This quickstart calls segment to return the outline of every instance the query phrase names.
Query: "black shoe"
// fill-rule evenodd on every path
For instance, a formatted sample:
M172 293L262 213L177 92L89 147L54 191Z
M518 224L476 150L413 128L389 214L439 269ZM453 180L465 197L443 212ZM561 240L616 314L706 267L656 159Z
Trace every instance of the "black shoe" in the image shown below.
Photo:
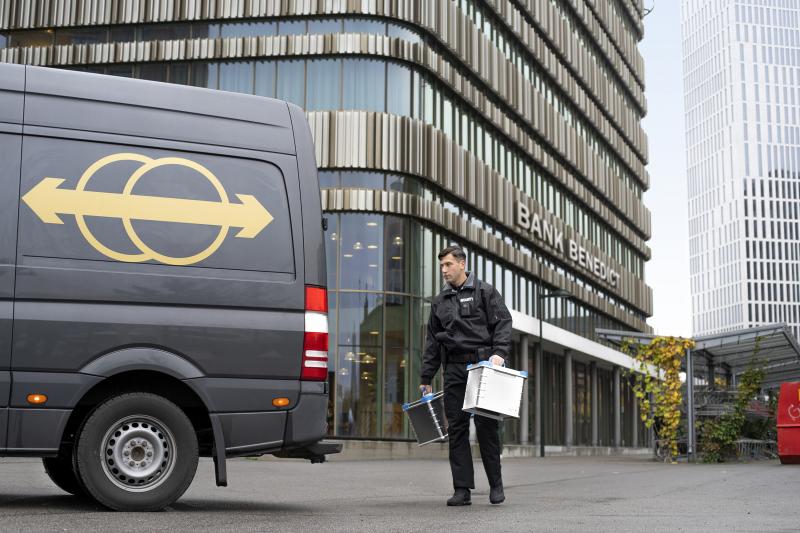
M505 499L504 492L502 484L490 488L490 504L498 504L503 503Z
M453 496L447 500L447 506L462 506L471 505L471 497L469 489L461 488L456 488Z

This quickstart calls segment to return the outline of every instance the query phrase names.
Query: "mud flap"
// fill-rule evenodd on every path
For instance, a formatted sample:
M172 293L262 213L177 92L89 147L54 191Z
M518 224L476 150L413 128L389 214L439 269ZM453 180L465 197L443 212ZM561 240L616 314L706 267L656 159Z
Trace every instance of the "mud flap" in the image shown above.
M209 414L212 428L214 442L213 451L213 457L216 481L216 485L220 487L227 487L226 456L224 438L221 422L216 414Z

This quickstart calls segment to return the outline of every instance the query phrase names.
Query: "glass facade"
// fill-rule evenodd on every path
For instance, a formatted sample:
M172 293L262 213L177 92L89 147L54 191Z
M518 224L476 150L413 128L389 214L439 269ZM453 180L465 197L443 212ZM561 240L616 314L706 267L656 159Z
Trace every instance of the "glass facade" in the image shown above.
M565 165L574 154L562 153L503 100L486 79L479 79L457 53L424 29L399 20L349 14L221 21L214 20L0 31L0 48L82 45L288 35L371 34L401 39L401 44L425 45L442 56L451 69L472 82L484 104L480 109L420 63L335 51L321 55L294 54L277 57L219 57L213 60L179 59L159 62L82 64L68 68L279 98L296 104L308 111L371 111L415 119L443 133L453 144L471 154L523 193L641 281L647 256L644 231L613 211L640 243L599 215L595 197L588 201L564 185L565 178L588 183L592 194L600 197L587 175L556 175L543 159L549 158ZM556 288L496 255L422 218L387 213L328 211L325 238L328 265L329 329L330 435L344 438L409 439L413 436L401 405L416 398L430 299L442 288L436 253L448 244L461 244L468 254L468 268L500 291L510 309L523 315L542 316L547 323L596 342L595 328L632 329L624 320L615 319L588 302L606 301L643 323L648 313L623 302L596 280L567 265L557 265L537 253L534 243L499 225L491 215L461 201L452 191L423 177L382 171L376 168L320 168L319 177L323 190L364 189L402 192L438 205L455 217L528 256L542 258L543 265L586 290L585 301L547 299L539 310L536 298ZM628 21L614 30L624 46L607 49L586 31L564 2L549 1L541 5L563 21L594 82L569 67L567 88L489 5L469 0L453 0L487 47L496 49L544 99L564 137L576 144L573 151L596 157L617 189L626 191L640 201L646 185L642 183L641 87L634 83L630 57L621 62L620 54L635 54L636 31ZM568 370L563 353L556 351L543 353L540 392L529 379L530 396L541 395L545 442L549 445L566 445L567 426L572 430L572 445L592 445L593 411L597 416L598 445L614 446L613 367L603 362L597 369L597 391L593 391L589 358L577 358ZM623 383L620 404L622 445L632 445L634 432L645 443L646 430L633 420L630 388ZM517 419L502 424L504 442L534 441L538 423L532 409L528 410L528 434ZM531 335L527 354L521 354L520 332L516 332L512 363L534 369L536 338ZM544 147L536 156L505 129L509 124ZM571 380L572 413L566 413L567 379ZM601 83L603 91L586 91L594 83ZM596 113L587 112L587 102L599 107ZM627 17L611 9L613 17Z

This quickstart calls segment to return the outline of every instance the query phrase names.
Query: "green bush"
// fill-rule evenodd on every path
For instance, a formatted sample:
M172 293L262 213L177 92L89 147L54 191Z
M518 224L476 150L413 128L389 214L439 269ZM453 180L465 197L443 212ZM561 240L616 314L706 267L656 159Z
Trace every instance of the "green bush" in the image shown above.
M758 348L757 342L753 357L747 368L740 378L733 411L724 414L712 420L706 421L699 427L702 432L700 446L704 462L709 463L722 462L736 455L735 441L743 437L752 438L763 438L769 426L769 421L747 421L745 411L749 404L760 391L765 374L762 364L756 359Z

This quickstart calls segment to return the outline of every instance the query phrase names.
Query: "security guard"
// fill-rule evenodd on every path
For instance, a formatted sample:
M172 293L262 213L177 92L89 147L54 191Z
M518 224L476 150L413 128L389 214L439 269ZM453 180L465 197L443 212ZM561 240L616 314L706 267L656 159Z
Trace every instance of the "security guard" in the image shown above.
M449 445L449 457L455 493L447 502L448 506L471 505L470 489L474 489L474 473L469 438L469 426L470 414L462 410L467 380L467 365L486 360L502 366L510 351L512 327L511 316L499 292L491 286L477 279L474 274L466 272L466 255L460 247L448 246L437 255L446 286L432 301L421 374L421 389L423 394L431 392L431 380L443 364L445 413L448 421ZM497 420L477 415L474 419L483 464L490 486L490 503L499 504L505 500L501 475L499 425Z

